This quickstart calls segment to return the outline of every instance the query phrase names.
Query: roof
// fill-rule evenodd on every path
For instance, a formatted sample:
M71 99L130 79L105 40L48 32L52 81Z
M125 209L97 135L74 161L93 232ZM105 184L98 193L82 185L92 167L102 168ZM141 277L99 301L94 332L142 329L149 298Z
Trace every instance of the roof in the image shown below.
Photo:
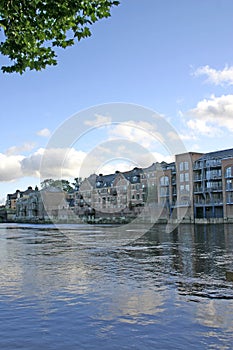
M125 178L132 183L139 183L140 181L140 176L143 172L143 170L144 169L135 167L134 169L129 171L125 172L122 173Z
M218 151L207 153L202 156L199 159L198 157L198 161L214 159L220 159L233 158L233 148L229 149Z
M105 187L111 187L111 185L112 185L114 181L116 176L118 173L116 172L115 174L103 175L101 174L96 177L96 187L100 188Z
M114 174L104 175L101 174L96 177L96 187L99 188L106 187L110 187L112 186L115 179L118 174L122 174L128 181L132 183L136 183L140 182L140 176L143 172L143 170L144 169L135 167L134 169L129 171L123 172L116 171Z
M11 200L16 199L20 197L20 198L31 193L31 192L35 192L34 191L30 185L27 190L24 191L16 190L16 192L12 194L9 194L7 195L9 200Z

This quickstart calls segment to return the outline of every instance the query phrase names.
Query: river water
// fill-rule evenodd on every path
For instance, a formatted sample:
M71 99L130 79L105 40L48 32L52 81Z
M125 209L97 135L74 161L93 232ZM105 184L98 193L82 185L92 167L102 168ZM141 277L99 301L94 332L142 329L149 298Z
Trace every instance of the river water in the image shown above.
M98 238L108 234L109 227L94 227L90 225L65 225L58 227L51 225L32 225L0 224L0 349L5 350L39 350L125 349L173 349L233 349L233 283L225 271L233 271L233 225L213 225L181 225L169 233L162 224L155 226L148 232L135 240L121 239L121 244L104 244Z

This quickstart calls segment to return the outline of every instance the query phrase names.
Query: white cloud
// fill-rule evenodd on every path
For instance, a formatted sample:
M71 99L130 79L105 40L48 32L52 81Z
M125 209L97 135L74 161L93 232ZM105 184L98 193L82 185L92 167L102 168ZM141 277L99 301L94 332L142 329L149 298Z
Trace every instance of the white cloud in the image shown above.
M39 130L37 133L38 136L45 137L50 137L51 136L51 132L50 131L48 128L44 128L44 129Z
M35 152L28 156L4 154L0 153L0 182L14 181L24 177L51 178L63 178L72 177L72 178L77 177L83 161L87 154L81 151L77 151L73 148L69 148L63 149L59 148L55 149L48 149L40 148Z
M207 76L207 82L212 83L216 85L222 85L226 84L229 85L233 85L233 66L229 67L226 66L223 70L217 70L212 68L207 65L205 66L200 67L194 72L194 76L199 76L203 75Z
M109 162L111 163L104 164L99 168L97 169L96 173L99 174L104 174L104 175L108 174L112 174L118 171L122 172L131 170L136 166L138 165L134 164L130 163L132 162L124 162L119 160L118 162L114 163Z
M175 159L174 155L165 155L161 153L157 152L153 152L153 156L156 162L160 162L159 163L164 161L165 162L170 163L175 161Z
M21 163L22 167L23 174L26 176L33 176L45 178L56 178L77 177L79 170L86 155L83 151L77 151L73 148L53 148L51 149L40 149L29 157L23 159Z
M109 116L104 116L97 114L95 115L95 119L91 120L86 120L84 123L84 124L92 127L96 126L100 126L108 124L112 122L112 118Z
M210 99L204 99L198 102L197 106L193 109L186 113L193 118L187 121L187 125L192 132L199 134L213 136L219 135L225 130L233 132L233 95L224 95L217 97L213 95Z
M127 122L116 124L118 125L113 125L110 131L109 132L110 137L117 138L117 139L122 138L126 139L130 141L135 142L139 144L143 147L147 149L151 148L151 146L155 143L159 142L160 143L164 143L164 137L160 133L156 131L155 125L153 125L147 122L141 121L137 122L133 121L127 121Z
M0 182L7 182L19 180L26 177L31 178L38 178L38 183L47 178L61 178L72 179L79 176L86 177L93 173L114 173L116 170L125 171L129 170L136 166L139 167L145 167L149 166L154 162L158 162L165 161L169 162L173 161L173 157L169 155L164 155L158 152L151 152L141 147L141 145L128 141L124 144L116 141L108 141L106 144L100 145L91 152L87 153L70 148L55 148L47 149L41 148L37 150L29 156L4 154L0 153Z
M27 143L22 144L24 145L17 146L13 146L8 149L7 148L6 154L9 155L16 155L23 152L27 152L32 150L35 146L35 143L29 142Z
M195 119L193 120L189 120L187 123L187 125L191 131L196 133L200 135L213 136L211 137L217 136L218 132L218 128L212 125L206 120L203 120Z
M11 181L19 178L23 176L22 170L21 167L21 161L23 160L24 156L18 155L7 155L0 153L0 181Z

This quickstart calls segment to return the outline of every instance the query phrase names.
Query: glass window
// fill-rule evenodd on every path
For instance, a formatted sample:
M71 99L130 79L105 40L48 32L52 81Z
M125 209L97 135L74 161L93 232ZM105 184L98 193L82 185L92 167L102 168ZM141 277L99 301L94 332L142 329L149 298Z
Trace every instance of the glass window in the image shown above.
M185 185L185 189L188 193L190 191L190 187L189 184L187 184Z
M232 185L232 181L233 180L230 179L226 180L226 190L232 190L233 189Z
M185 173L185 181L188 182L189 182L189 173Z
M184 182L184 174L182 172L180 175L180 182Z
M184 162L184 170L189 170L189 164L186 160L186 162Z
M168 186L169 184L169 180L168 176L164 176L160 178L160 185L163 186Z
M184 163L182 162L180 162L179 167L180 171L183 171L184 169Z
M227 167L225 171L225 176L228 177L232 177L233 175L233 170L232 172L233 168L232 166L228 167Z

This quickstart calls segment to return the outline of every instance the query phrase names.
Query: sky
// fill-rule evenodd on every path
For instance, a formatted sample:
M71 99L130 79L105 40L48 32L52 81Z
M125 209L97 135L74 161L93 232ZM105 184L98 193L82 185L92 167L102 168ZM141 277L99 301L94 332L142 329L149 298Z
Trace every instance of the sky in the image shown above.
M24 190L29 186L40 186L41 181L46 178L66 178L70 180L80 176L84 177L91 173L106 173L127 169L134 166L148 166L155 161L172 161L176 153L190 151L204 153L233 147L232 139L233 131L233 0L122 0L120 6L112 9L110 18L102 20L92 26L92 36L78 43L71 48L57 50L58 65L40 72L28 71L24 75L0 73L1 123L0 162L0 202L4 203L7 193L14 193L16 189ZM0 55L0 64L6 64L6 58Z

